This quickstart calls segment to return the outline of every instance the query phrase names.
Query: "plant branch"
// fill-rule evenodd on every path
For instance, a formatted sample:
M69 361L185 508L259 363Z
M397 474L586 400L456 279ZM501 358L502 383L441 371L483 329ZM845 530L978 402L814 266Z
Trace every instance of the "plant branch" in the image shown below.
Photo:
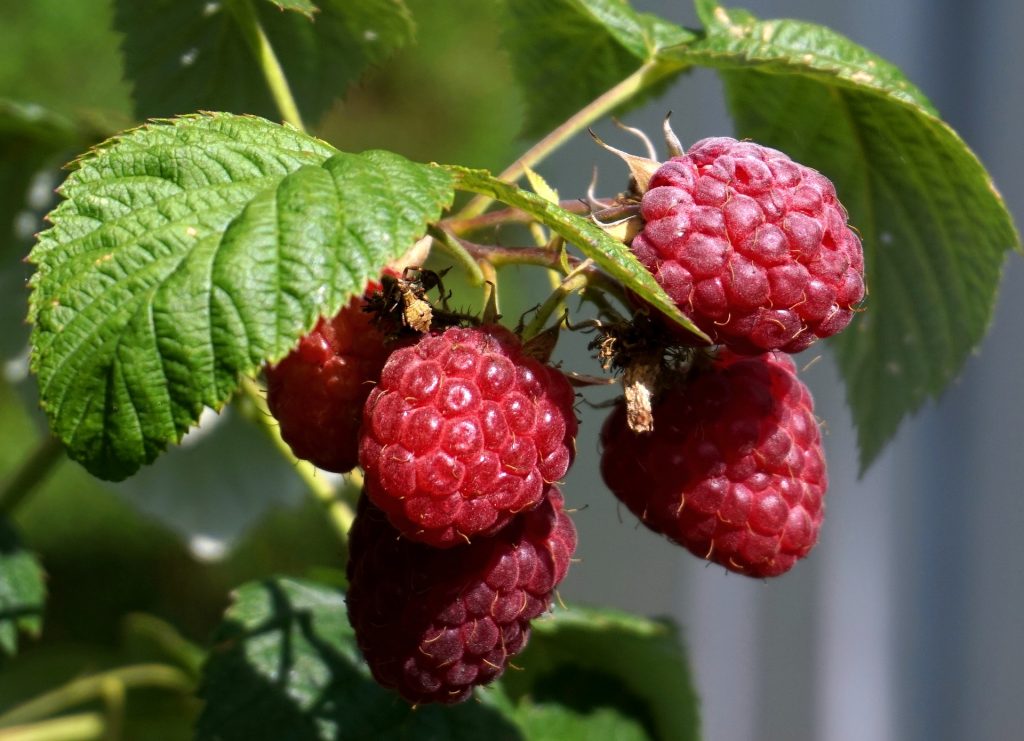
M192 679L176 667L160 664L140 664L115 669L76 679L56 689L38 696L17 706L0 716L0 726L22 723L28 723L53 716L75 706L102 698L109 691L110 683L116 680L125 690L144 687L162 689L188 694L195 692L195 685Z
M466 274L471 285L476 286L483 285L485 278L480 266L475 258L467 253L458 240L449 232L439 226L432 225L428 228L428 232L432 238L434 243L455 260Z
M458 237L477 231L505 224L529 224L537 218L520 209L514 208L508 208L468 218L455 216L443 219L438 224ZM587 214L592 209L586 203L578 199L560 201L558 205L564 210L577 214ZM606 204L611 205L614 201L608 200Z
M354 511L339 495L335 486L310 463L296 458L288 445L281 437L278 425L274 421L261 390L253 379L247 377L242 379L242 391L256 408L255 419L263 428L280 452L291 461L310 492L325 508L337 535L343 543L347 542L348 532L354 519Z
M283 69L266 33L250 0L229 0L228 7L235 17L262 71L270 93L284 121L304 132L305 128L295 100Z
M499 175L498 179L508 182L515 182L523 175L527 167L533 168L572 137L649 86L684 67L681 63L653 59L644 63L638 70L585 106L529 149L515 162ZM494 200L490 196L477 195L457 214L456 219L467 219L480 216Z
M19 468L0 489L0 515L9 515L21 504L28 495L63 459L63 445L55 438L48 435L36 445L36 447L23 462Z
M1 728L0 737L5 741L98 741L109 737L103 716L98 713L81 713L30 724Z

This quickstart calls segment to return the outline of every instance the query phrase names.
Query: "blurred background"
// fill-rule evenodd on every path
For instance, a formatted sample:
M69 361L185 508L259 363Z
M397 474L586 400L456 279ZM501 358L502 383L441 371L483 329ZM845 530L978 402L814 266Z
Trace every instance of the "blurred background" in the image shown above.
M1024 269L1015 255L1009 261L991 331L954 386L905 425L874 466L859 478L854 436L841 384L828 350L811 349L800 358L825 428L831 486L821 543L808 560L772 584L744 579L703 563L643 529L605 490L597 473L597 436L604 412L583 404L579 456L565 488L580 532L580 560L561 589L563 599L674 617L681 626L693 660L707 740L1001 740L1021 737L1024 710L1024 458L1021 454ZM234 585L270 573L300 574L341 568L339 544L294 473L243 415L212 415L179 447L129 481L116 486L96 481L75 464L64 462L15 513L25 541L42 556L51 589L43 638L0 664L0 706L6 706L82 672L150 656L161 632L132 614L151 612L197 643L207 640ZM15 237L0 244L0 480L15 470L44 430L27 369L23 256L52 201L58 166L89 144L61 133L62 120L86 121L100 135L133 123L111 6L104 0L0 0L0 98L36 103L53 112L39 117L55 144L44 159L27 157L22 143L39 132L5 132L0 157L0 195L20 194ZM363 79L314 128L340 149L388 148L410 157L500 170L529 144L518 136L522 106L498 43L496 11L481 0L407 0L418 25L418 42ZM865 0L856 4L813 0L748 0L746 5L762 18L794 17L826 24L901 66L986 164L1019 223L1024 223L1024 151L1017 132L1023 113L1024 6L1008 0ZM663 96L626 115L625 122L656 133L668 109L682 142L733 132L716 76L707 70L680 78ZM565 198L583 194L597 163L600 196L622 189L624 169L583 135L546 161L538 170ZM188 708L164 696L144 697L148 721L136 717L139 738L187 738ZM500 275L505 315L513 318L545 295L540 273L509 269ZM691 27L698 24L688 2L635 0L632 5ZM582 340L563 341L558 356L569 369L593 369ZM610 144L636 150L635 142L604 120L595 128ZM593 403L609 395L587 393ZM36 172L27 183L17 173Z

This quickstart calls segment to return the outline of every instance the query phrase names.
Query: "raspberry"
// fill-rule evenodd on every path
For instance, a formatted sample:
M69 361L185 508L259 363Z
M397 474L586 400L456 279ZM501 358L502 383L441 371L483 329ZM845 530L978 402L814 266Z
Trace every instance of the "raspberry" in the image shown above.
M499 530L517 513L540 503L545 485L564 476L573 458L577 423L573 413L573 391L561 373L525 355L518 337L499 325L478 328L451 328L394 352L383 369L380 382L366 401L360 444L360 462L365 471L368 496L407 537L439 547L449 547Z
M638 435L627 429L625 408L621 402L605 422L602 432L601 474L609 487L649 529L663 534L699 556L751 577L770 577L786 572L815 545L823 516L823 499L828 480L810 392L796 376L792 359L778 352L749 358L722 349L711 366L695 370L685 385L673 385L654 402L654 432Z
M860 240L847 225L847 215L831 182L817 171L796 163L781 152L749 142L723 137L700 140L684 155L673 157L655 171L641 200L642 231L632 239L631 248L681 310L716 343L723 343L735 351L750 354L771 350L800 352L819 338L830 336L844 329L864 296L863 255Z
M438 549L403 538L366 496L362 497L350 537L348 614L360 648L377 682L398 692L411 703L455 703L467 699L475 686L486 684L502 674L510 657L522 650L529 636L529 622L549 608L553 590L565 575L576 544L576 531L563 509L562 495L551 485L542 505L513 519L510 525L491 538L478 538L471 544L449 549Z
M321 319L312 331L301 339L297 348L275 365L267 368L268 406L279 423L281 435L298 458L305 459L322 469L345 473L357 465L359 428L363 406L389 354L384 337L374 326L370 315L363 311L366 299L356 296L332 320ZM379 287L372 283L369 291Z

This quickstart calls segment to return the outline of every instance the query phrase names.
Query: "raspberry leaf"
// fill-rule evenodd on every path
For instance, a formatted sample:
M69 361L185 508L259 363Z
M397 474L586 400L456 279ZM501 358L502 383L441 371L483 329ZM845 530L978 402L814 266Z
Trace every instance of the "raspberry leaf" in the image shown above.
M976 156L896 67L827 28L797 21L758 21L748 14L726 11L713 2L700 2L701 16L712 23L703 39L677 52L681 60L720 69L740 135L779 149L832 178L864 243L867 272L867 312L835 341L859 438L862 470L868 467L905 417L936 396L956 377L968 355L980 342L990 321L1005 253L1019 246L1019 239L1004 202Z
M268 0L282 11L292 11L300 13L304 15L312 21L315 13L319 12L319 7L308 0Z
M4 654L13 655L17 649L17 641L19 630L36 636L41 632L43 608L46 593L43 570L35 555L24 549L13 526L3 517L0 521L0 660Z
M66 199L50 216L54 226L42 234L29 259L37 266L30 305L34 369L53 432L66 444L70 455L99 477L120 480L151 460L195 423L204 406L219 408L236 388L239 374L251 374L264 362L282 357L321 314L333 314L389 261L403 254L452 196L449 177L442 170L414 164L390 153L343 154L305 134L257 118L214 114L157 122L110 140L79 161L60 191Z
M247 583L239 589L214 639L215 647L205 668L201 694L206 703L198 722L196 741L252 741L290 739L297 741L326 741L339 738L394 739L427 738L445 741L522 738L515 727L483 693L483 700L449 708L426 706L413 709L396 695L378 686L371 678L357 648L346 614L343 592L313 582L289 579Z
M590 258L614 278L682 326L706 341L706 335L681 313L672 300L626 246L608 235L591 221L566 211L543 197L497 179L485 171L451 166L446 170L455 176L457 188L488 196L524 211L576 246L585 256Z
M579 723L594 734L580 738L669 738L683 741L699 739L699 713L697 697L675 626L666 621L656 621L607 609L573 608L556 611L550 618L534 621L529 645L515 661L524 671L505 673L501 684L529 738L574 738L545 731L571 718L570 730ZM575 707L572 698L587 697L589 712L577 716L569 709ZM612 728L623 735L612 734Z
M651 15L638 13L624 0L507 0L503 42L510 53L514 72L527 99L526 134L542 134L634 72L644 64L656 60L663 49L693 39L693 33ZM680 70L681 66L673 64L671 72ZM641 98L633 98L631 104L641 102Z
M250 2L287 76L302 114L313 121L370 66L381 63L413 38L412 17L401 0L319 0L315 5L307 0L276 2L237 0L210 3L205 0L117 0L115 25L124 35L125 72L133 84L136 114L141 118L172 115L195 110L221 110L262 115L272 119L278 116L264 79L237 21L234 7Z

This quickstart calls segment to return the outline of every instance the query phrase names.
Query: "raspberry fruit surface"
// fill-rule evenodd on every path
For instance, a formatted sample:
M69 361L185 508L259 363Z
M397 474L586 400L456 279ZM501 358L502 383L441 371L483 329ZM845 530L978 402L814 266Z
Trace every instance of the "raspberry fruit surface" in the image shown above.
M387 361L378 384L366 401L360 443L360 463L365 470L367 495L406 537L440 547L450 547L499 530L516 514L539 504L546 484L561 479L573 459L577 424L573 411L574 393L561 373L525 355L518 337L499 325L476 328L453 328L423 338L414 345L396 350Z
M834 185L817 171L797 163L777 150L723 136L697 141L685 155L671 158L653 174L640 206L644 227L631 241L631 249L685 314L715 342L741 353L754 354L770 350L800 352L819 338L829 337L846 327L864 296L863 253L859 238L847 225L847 213L837 199Z
M357 296L332 319L321 319L312 331L301 339L297 348L277 364L266 369L268 407L279 423L281 435L298 458L304 459L325 470L347 472L356 466L358 461L358 433L363 406L389 355L384 335L376 329L369 314L363 311L365 299Z
M451 549L438 549L403 538L366 496L362 497L350 537L348 615L361 650L377 682L397 691L410 703L454 703L468 699L474 687L488 683L502 674L510 657L522 650L529 636L529 622L549 608L553 591L566 573L576 542L575 528L563 509L562 495L552 486L541 506L521 514L496 535Z
M709 367L695 369L686 384L669 387L653 404L654 432L636 435L627 427L625 406L620 402L603 426L601 473L610 490L648 527L682 545L696 555L752 577L770 577L786 572L815 545L823 517L827 474L810 392L796 376L792 359L780 353L744 357L723 349Z

